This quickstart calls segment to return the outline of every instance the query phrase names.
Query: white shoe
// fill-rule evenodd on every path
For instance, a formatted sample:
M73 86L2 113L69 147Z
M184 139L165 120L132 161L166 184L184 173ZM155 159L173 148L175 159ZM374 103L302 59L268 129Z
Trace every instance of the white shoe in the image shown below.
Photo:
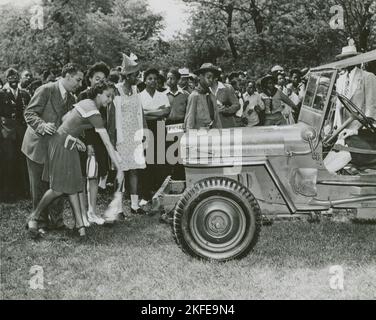
M88 218L90 223L98 225L102 225L106 222L105 221L103 218L99 217L93 213L92 212L88 212Z
M147 205L148 203L149 202L143 199L142 198L139 202L139 206L141 207Z

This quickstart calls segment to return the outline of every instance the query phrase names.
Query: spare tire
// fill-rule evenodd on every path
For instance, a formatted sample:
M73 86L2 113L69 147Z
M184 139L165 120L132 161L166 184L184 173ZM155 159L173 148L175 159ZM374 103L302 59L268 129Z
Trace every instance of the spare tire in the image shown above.
M175 240L182 250L190 255L201 259L223 261L241 258L248 254L258 241L261 225L261 213L259 205L253 195L245 186L234 180L222 177L206 178L198 182L191 188L185 191L175 207L173 221L173 232Z

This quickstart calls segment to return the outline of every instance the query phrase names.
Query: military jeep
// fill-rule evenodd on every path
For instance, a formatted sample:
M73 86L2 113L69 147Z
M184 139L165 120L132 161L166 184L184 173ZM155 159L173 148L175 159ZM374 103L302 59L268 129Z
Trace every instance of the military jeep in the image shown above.
M375 127L365 116L360 109L343 96L336 94L334 87L340 69L349 65L354 65L376 59L376 51L310 70L305 96L301 108L298 122L293 125L246 128L236 128L217 130L190 130L181 139L181 155L185 169L186 181L174 181L168 177L154 198L154 205L162 208L173 215L173 234L178 245L188 254L203 259L225 261L243 257L249 253L257 242L260 232L262 216L286 215L319 213L338 208L356 210L359 218L376 219L376 170L367 170L355 175L331 174L325 168L323 160L338 136L350 122L358 120L369 130L375 131ZM337 98L351 114L351 118L341 128L333 129L332 116Z

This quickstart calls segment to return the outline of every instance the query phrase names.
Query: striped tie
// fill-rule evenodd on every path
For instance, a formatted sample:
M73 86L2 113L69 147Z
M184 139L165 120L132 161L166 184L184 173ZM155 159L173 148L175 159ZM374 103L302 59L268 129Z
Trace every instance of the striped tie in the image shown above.
M348 99L349 95L350 83L350 77L348 72L346 76L346 81L344 91L344 97L345 95Z
M344 93L343 91L345 97L349 98L350 88L350 75L348 71L346 75L346 80L345 84ZM342 121L343 121L348 118L348 115L344 107L341 107L341 108L340 112Z

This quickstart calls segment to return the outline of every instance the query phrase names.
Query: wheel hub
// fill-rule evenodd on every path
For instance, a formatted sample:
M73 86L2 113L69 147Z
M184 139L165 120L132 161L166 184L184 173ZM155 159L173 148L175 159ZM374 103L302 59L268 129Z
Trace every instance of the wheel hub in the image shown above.
M245 226L246 224L244 212L240 205L233 200L222 196L212 196L202 201L195 209L192 216L190 227L192 235L201 246L211 251L218 252L226 251L236 247L237 243L241 240L245 232Z
M208 219L207 217L208 224L208 228L214 233L220 235L218 234L223 234L227 231L230 226L230 222L228 216L223 212L219 211L215 211L215 212L209 214Z

